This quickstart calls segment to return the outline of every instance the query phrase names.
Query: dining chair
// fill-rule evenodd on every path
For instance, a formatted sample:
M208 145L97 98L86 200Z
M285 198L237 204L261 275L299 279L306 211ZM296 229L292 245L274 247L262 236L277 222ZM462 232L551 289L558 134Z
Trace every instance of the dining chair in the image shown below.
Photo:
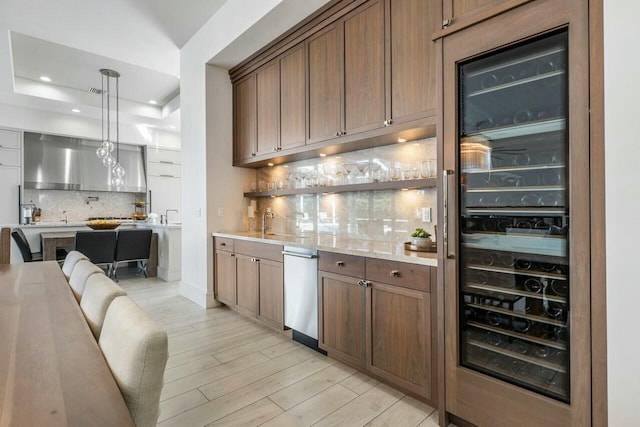
M96 274L100 274L104 275L104 271L99 267L87 260L80 260L74 268L69 280L69 284L77 301L80 302L85 289L87 279L92 275Z
M159 401L163 383L163 378L168 356L168 344L167 333L126 295L114 299L107 311L102 330L98 343L124 398L126 404L137 427L155 427L159 413Z
M118 234L113 265L113 277L117 282L117 271L119 264L123 262L138 261L140 262L142 272L146 278L148 276L147 265L150 254L150 250L152 234L152 229L132 229L130 230L120 230Z
M89 260L86 256L80 252L76 251L70 251L67 255L62 266L62 271L68 282L75 266L80 260Z
M75 250L80 252L87 256L92 263L96 265L103 265L107 267L107 274L111 276L111 269L113 264L116 244L116 232L112 230L101 230L99 231L79 231L76 233Z
M126 295L126 292L119 286L106 276L101 274L93 274L87 278L85 288L80 301L80 307L91 330L97 341L100 336L107 310L110 305L115 298Z
M11 234L17 246L20 251L23 258L24 262L34 262L43 260L43 256L41 252L32 252L31 248L25 235L21 228L16 228L12 230ZM61 248L56 248L56 260L60 261L66 259L67 251Z

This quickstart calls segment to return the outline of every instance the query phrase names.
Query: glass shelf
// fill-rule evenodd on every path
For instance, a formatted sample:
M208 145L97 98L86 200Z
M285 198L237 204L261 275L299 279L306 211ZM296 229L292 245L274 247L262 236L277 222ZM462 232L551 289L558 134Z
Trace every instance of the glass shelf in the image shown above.
M501 328L472 321L468 321L468 325L480 329L491 332L497 333L503 335L528 341L534 343L561 350L567 350L566 344L561 341L552 340L534 336L519 332L506 330Z
M556 163L554 164L528 165L524 166L503 167L499 167L488 169L463 170L464 173L469 174L500 174L518 172L530 172L550 170L559 169L565 169L566 166L563 164Z
M521 297L525 297L561 303L567 303L567 298L559 296L546 294L544 295L539 293L531 292L525 290L513 289L509 289L501 286L497 286L468 282L464 287L471 289L489 292L491 297L507 295Z
M437 182L435 178L428 178L424 179L414 179L379 182L356 184L311 187L255 192L245 192L244 197L256 198L257 197L272 197L296 195L321 194L329 194L349 192L368 191L384 191L410 189L433 188L437 187Z
M472 133L469 133L465 136L482 136L489 140L495 140L533 135L543 133L562 131L566 130L566 121L564 117L550 120L543 120L514 125L492 128Z
M529 84L541 80L564 75L566 71L562 70L557 70L559 71L554 71L517 80L512 81L508 83L499 84L488 88L479 90L472 92L467 95L469 98L483 95L490 94L497 91L509 89L523 84Z

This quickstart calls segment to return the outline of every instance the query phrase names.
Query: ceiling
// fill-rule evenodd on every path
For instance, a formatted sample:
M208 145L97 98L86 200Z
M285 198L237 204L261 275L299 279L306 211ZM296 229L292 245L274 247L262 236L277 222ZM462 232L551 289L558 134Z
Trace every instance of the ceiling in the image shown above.
M100 88L101 82L100 68L110 68L119 71L121 121L137 124L146 123L163 129L179 130L179 89L180 49L220 8L227 0L188 0L188 4L171 0L66 0L0 0L0 103L41 110L97 118L101 115L101 96L87 92L90 87ZM48 76L52 82L40 81L41 76Z

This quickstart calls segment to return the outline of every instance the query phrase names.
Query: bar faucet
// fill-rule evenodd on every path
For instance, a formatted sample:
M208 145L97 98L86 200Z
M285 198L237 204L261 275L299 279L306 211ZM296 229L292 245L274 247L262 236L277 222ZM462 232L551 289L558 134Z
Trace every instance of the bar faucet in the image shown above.
M64 221L65 224L68 224L68 214L66 210L61 213L64 215L64 218L60 220L63 221Z
M263 234L264 234L268 231L270 227L267 226L267 218L269 218L274 219L275 217L274 213L271 210L271 208L267 208L265 212L263 214L262 233Z
M166 210L165 211L165 220L167 225L169 224L168 213L169 212L174 212L178 213L180 212L176 209L168 209Z

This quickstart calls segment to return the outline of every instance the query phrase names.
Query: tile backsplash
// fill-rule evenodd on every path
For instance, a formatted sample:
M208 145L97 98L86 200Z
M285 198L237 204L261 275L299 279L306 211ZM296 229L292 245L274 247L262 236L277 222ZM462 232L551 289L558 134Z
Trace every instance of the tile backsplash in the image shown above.
M260 230L262 223L262 214L269 207L275 214L271 229L277 233L293 234L308 233L323 233L363 239L398 242L407 241L414 229L420 227L434 234L437 201L436 188L409 190L359 191L329 194L332 185L407 179L435 176L436 143L434 138L415 141L287 164L274 167L258 169L255 188L302 188L310 186L327 186L328 193L286 196L271 198L256 198L257 209L253 228ZM431 222L422 222L425 209L431 214Z
M105 192L54 190L28 190L24 189L23 203L33 203L42 210L41 221L45 222L58 221L64 218L63 210L67 212L69 221L81 221L93 217L131 217L134 212L133 203L137 200L145 200L145 193Z

